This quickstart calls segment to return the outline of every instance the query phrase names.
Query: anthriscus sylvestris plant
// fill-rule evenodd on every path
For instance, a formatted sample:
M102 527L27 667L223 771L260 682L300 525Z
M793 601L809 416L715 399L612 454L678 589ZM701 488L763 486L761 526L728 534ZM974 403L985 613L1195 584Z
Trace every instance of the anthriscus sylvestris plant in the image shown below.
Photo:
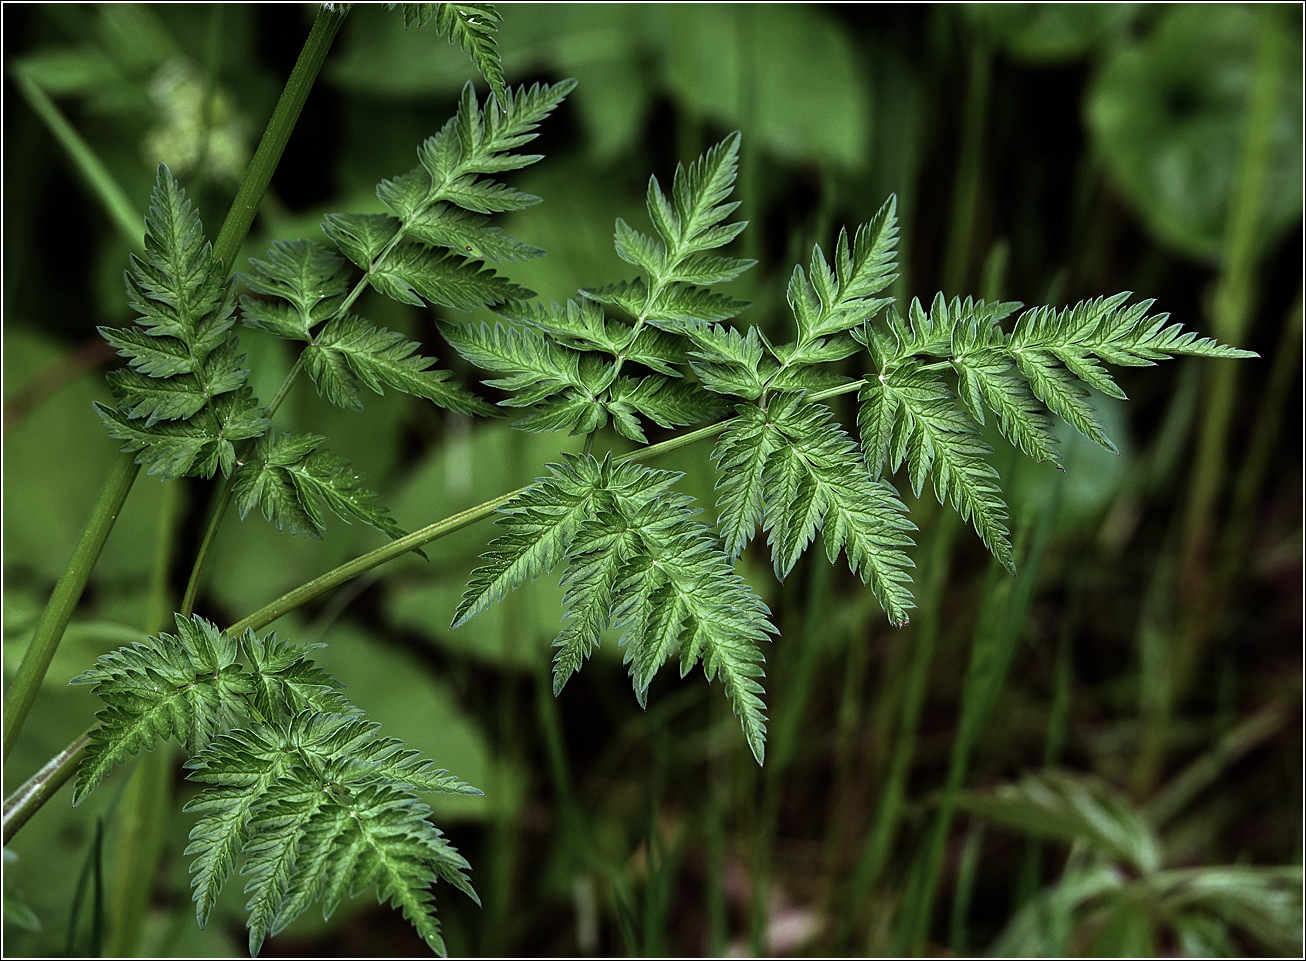
M81 800L116 766L170 738L184 745L190 779L207 786L185 809L198 815L187 850L201 927L233 872L244 876L251 953L317 901L328 916L341 899L369 889L401 910L435 952L445 952L430 889L441 878L475 899L466 862L430 822L422 793L480 793L380 731L311 658L311 648L260 630L281 615L370 568L496 513L498 528L451 618L455 629L534 578L560 571L565 607L554 660L555 695L613 630L641 706L654 676L670 659L720 682L759 764L765 759L764 644L777 633L766 605L735 568L760 529L780 581L819 535L828 560L846 559L897 626L911 613L912 525L892 478L953 506L1006 569L1014 570L1007 506L979 429L990 416L1005 439L1038 462L1057 460L1056 419L1111 450L1089 390L1124 398L1105 365L1144 366L1175 355L1253 357L1185 331L1125 292L1061 309L938 297L899 308L885 292L896 276L896 201L794 269L787 288L793 337L782 344L735 320L748 304L716 290L754 265L722 252L747 226L732 217L740 135L735 133L646 192L651 233L616 220L615 251L636 276L547 305L496 271L544 252L501 231L493 217L538 202L499 178L543 158L520 151L575 85L571 82L507 89L492 44L497 15L483 5L405 5L405 22L429 22L468 51L494 90L481 102L468 84L453 118L418 149L418 167L377 186L386 214L331 213L321 224L330 246L307 239L280 241L236 276L229 243L211 247L184 190L161 165L147 218L145 252L126 273L135 327L102 331L128 363L108 376L117 404L98 407L104 426L134 463L159 478L213 477L222 491L175 629L107 655L77 678L105 701L97 727L52 766L65 771L81 755L73 801ZM584 450L545 465L535 483L412 533L402 531L360 473L320 436L277 428L276 410L303 372L325 402L362 412L369 394L398 390L475 418L513 411L518 430L584 435ZM377 527L392 543L336 568L224 630L192 611L208 546L230 499L243 517L258 513L282 531L320 539L327 512ZM494 309L493 326L434 315L444 339L504 397L491 406L402 336L353 312L365 288L416 308ZM278 393L265 405L250 391L239 326L262 329L296 346L297 360ZM682 475L648 466L661 453L713 437L717 501L707 513L675 488ZM40 802L49 774L6 802L6 816ZM827 401L856 393L857 423L844 425ZM603 447L608 428L641 446L622 457ZM696 428L649 445L648 425Z

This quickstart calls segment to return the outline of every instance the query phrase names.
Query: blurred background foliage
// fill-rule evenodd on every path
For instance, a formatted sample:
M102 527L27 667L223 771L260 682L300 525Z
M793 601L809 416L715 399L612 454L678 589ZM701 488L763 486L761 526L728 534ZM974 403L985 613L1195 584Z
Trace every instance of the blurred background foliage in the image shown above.
M782 290L793 263L897 194L902 225L900 297L972 294L1056 305L1132 289L1192 328L1262 354L1257 362L1180 362L1120 374L1129 404L1098 398L1119 457L1066 436L1065 474L999 450L994 459L1012 503L1020 575L1008 578L955 518L928 498L915 505L918 612L909 628L891 629L864 588L814 556L776 588L760 554L741 563L769 600L783 634L768 653L769 760L753 764L722 696L695 678L660 677L640 712L612 644L554 700L547 665L560 614L557 582L541 580L456 633L447 630L458 594L492 530L483 523L357 581L276 625L295 640L327 642L321 660L389 731L486 791L486 798L437 799L435 818L472 862L484 909L444 893L439 903L449 945L464 954L1161 954L1301 952L1302 54L1300 5L1186 5L504 5L500 47L510 83L577 77L581 85L541 134L542 162L515 184L546 201L513 217L507 229L550 254L506 272L550 300L626 275L611 246L613 218L643 223L643 189L735 128L743 132L741 254L760 261L731 291L754 302L745 320L781 334L788 323ZM8 679L115 452L91 411L113 358L93 327L130 322L121 280L159 160L186 184L212 236L309 25L308 5L5 5L3 662ZM241 954L242 897L234 880L207 931L195 928L184 856L189 786L168 766L152 789L120 773L75 812L60 793L4 852L6 953ZM278 238L322 238L316 222L330 210L378 211L374 183L411 168L416 146L448 118L471 67L449 44L374 5L351 12L273 183L245 255ZM329 409L302 387L282 410L285 424L325 434L381 491L409 530L521 485L579 440L476 424L395 395L372 400L365 415ZM139 479L5 775L6 793L90 724L96 703L66 680L161 617L150 597L180 595L211 490ZM224 624L378 542L374 531L338 525L319 543L229 517L198 612ZM264 951L315 956L421 953L403 919L360 898L323 922L303 919ZM467 372L422 314L373 297L362 310ZM258 395L269 397L293 359L257 331L242 334ZM710 512L714 499L706 443L662 460ZM176 798L143 822L126 801L145 789ZM104 169L76 158L79 141Z

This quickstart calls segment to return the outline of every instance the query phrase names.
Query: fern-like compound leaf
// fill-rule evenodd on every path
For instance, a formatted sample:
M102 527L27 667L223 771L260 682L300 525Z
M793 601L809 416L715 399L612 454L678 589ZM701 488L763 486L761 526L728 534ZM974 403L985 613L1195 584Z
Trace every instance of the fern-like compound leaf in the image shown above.
M1166 325L1168 314L1148 315L1152 300L1126 306L1130 293L1124 292L1113 296L1087 301L1067 309L1039 308L1022 313L1005 345L1019 371L1027 379L1034 395L1052 411L1093 441L1115 452L1089 399L1088 386L1122 399L1123 393L1097 361L1126 366L1146 366L1178 354L1226 358L1250 358L1258 355L1183 331L1181 324Z
M686 169L678 165L673 181L672 202L669 209L655 182L650 183L649 192L652 197L649 212L672 253L673 263L678 264L688 255L714 248L725 242L712 232L738 205L727 201L736 179L740 135L735 133L710 149Z
M416 797L415 790L478 793L402 749L400 742L380 736L379 726L359 716L305 712L270 724L256 723L219 737L187 763L192 779L209 784L185 809L203 814L193 830L187 853L197 855L192 871L200 922L204 924L220 890L239 862L247 883L251 954L257 953L266 936L278 933L314 901L322 901L326 917L345 895L352 897L375 884L380 899L398 906L436 953L445 950L431 903L430 886L441 877L476 899L464 872L469 866L426 819L431 810Z
M480 793L380 731L338 693L341 684L306 658L310 649L249 631L236 639L201 618L177 618L178 635L163 634L103 656L73 683L91 684L106 705L91 736L74 795L78 802L114 765L153 747L159 738L174 737L186 743L192 779L210 785L183 808L200 815L185 853L195 856L191 871L198 922L204 927L225 883L239 866L247 881L251 953L256 954L266 937L281 930L315 900L323 900L328 916L343 895L354 896L374 884L380 898L399 907L436 952L444 948L431 904L430 885L442 878L476 899L465 873L469 865L426 819L430 811L416 792Z
M633 536L625 541L629 551L602 549L606 570L585 570L584 580L611 583L611 596L599 600L601 609L608 608L609 626L623 632L620 642L640 704L644 704L652 677L666 660L678 655L682 677L701 659L708 679L719 676L758 763L764 758L765 722L757 677L762 674L760 645L773 632L766 605L741 579L707 527L695 520L691 498L661 490L653 495L616 493L615 515L605 519L610 528L619 529L622 522ZM574 609L568 615L583 621L593 616ZM575 601L587 596L577 592Z
M586 389L580 370L581 354L553 342L531 329L500 324L480 325L446 325L441 328L446 340L467 360L478 367L504 376L484 381L487 385L518 392L517 396L503 402L507 406L529 406L568 388Z
M773 633L766 606L736 573L709 529L697 521L691 499L669 491L680 475L586 456L567 455L562 463L550 465L551 474L505 505L498 523L503 532L483 558L490 563L475 572L454 620L457 627L514 588L568 560L564 575L566 623L555 643L554 686L556 694L596 647L604 629L618 628L637 697L644 704L652 677L666 661L678 655L683 676L701 659L708 678L720 677L759 763L764 752L765 720L760 696L761 654L758 644Z
M447 203L436 203L418 213L407 225L407 235L425 244L446 248L466 257L498 263L523 261L541 256L546 252L538 248L528 245L505 233L498 227L489 225L486 217Z
M619 308L630 316L636 338L649 326L679 336L733 318L749 305L745 302L709 289L710 285L731 280L753 265L754 261L720 256L710 252L732 240L746 225L723 223L739 204L728 201L737 173L739 134L733 134L686 167L677 165L669 199L654 176L649 181L646 207L657 236L646 235L618 218L613 242L619 257L641 270L643 277L602 289L581 291L586 299ZM642 435L623 408L611 411L620 431L633 438ZM618 354L618 369L626 356Z
M152 474L170 478L186 475L211 476L219 469L228 475L235 464L234 442L261 435L269 425L245 384L247 375L233 330L235 301L234 284L205 241L198 215L166 167L160 165L146 221L145 258L133 257L126 278L129 302L138 314L138 327L124 330L101 329L101 334L127 359L131 369L113 372L108 379L117 400L116 408L96 405L107 430Z
M797 395L784 395L773 400L766 412L765 426L770 450L761 473L764 525L768 531L777 578L785 577L818 530L822 532L828 558L833 562L842 548L851 569L869 585L893 623L904 624L913 605L908 569L914 565L903 549L913 544L908 532L914 529L897 494L886 483L873 481L857 447L822 405L806 403ZM746 475L743 480L728 479L724 486L746 490L751 478Z
M534 296L533 292L512 283L488 270L483 270L456 254L446 254L421 244L402 242L392 248L386 257L374 264L369 274L369 281L380 292L398 301L420 307L427 303L467 311Z
M277 642L274 634L260 643L251 634L238 641L200 617L177 617L177 635L163 634L101 656L92 668L73 679L72 684L90 684L107 707L97 716L102 724L92 732L74 793L75 804L94 788L114 765L153 747L159 738L177 738L192 753L203 749L218 732L250 713L249 703L269 712L273 690L281 701L299 707L340 708L346 703L333 692L337 684L301 666L307 648L292 648ZM271 652L276 656L256 657L253 671L244 669L240 660L252 649Z
M514 169L536 162L540 155L514 154L508 152L534 139L536 126L547 117L576 85L570 80L551 85L538 85L507 92L488 101L484 110L478 106L471 84L465 86L457 114L419 148L419 166L403 176L381 182L376 191L387 208L406 225L418 220L425 211L443 202L478 214L514 209L536 202L537 198L517 192L493 180L477 180L478 174Z
M754 405L739 405L738 414L723 432L712 454L719 474L716 489L721 492L717 504L719 512L718 525L722 535L726 555L733 560L739 556L764 518L763 473L774 444L778 439L767 421L766 411Z
M288 339L308 339L313 328L336 315L352 285L348 266L340 255L308 240L274 242L264 260L250 259L255 273L241 275L245 285L256 293L277 300L271 301L242 297L242 319L247 326L260 327ZM289 311L282 310L282 302L290 307Z

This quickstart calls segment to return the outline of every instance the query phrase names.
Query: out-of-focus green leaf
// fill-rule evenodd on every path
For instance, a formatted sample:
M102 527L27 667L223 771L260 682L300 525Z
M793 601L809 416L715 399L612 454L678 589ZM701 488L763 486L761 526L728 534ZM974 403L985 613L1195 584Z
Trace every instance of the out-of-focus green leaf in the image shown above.
M8 569L20 566L52 581L61 573L92 504L116 454L114 442L106 436L92 413L91 401L110 399L100 376L91 371L40 400L5 434L3 465L4 507L4 538ZM137 584L150 568L162 487L155 479L141 477L104 551L96 578ZM67 348L27 328L6 323L4 333L4 369L8 402L16 389L34 384L34 378L60 376L54 368Z
M1093 921L1094 935L1091 941L1082 951L1083 955L1091 957L1149 958L1155 956L1155 923L1147 905L1124 898L1113 898Z
M1168 913L1200 912L1240 929L1275 954L1287 956L1301 955L1303 948L1303 872L1301 867L1269 867L1230 865L1160 872L1144 881Z
M1262 42L1277 45L1278 94L1263 203L1261 244L1269 246L1302 215L1302 47L1269 7L1194 4L1171 6L1148 37L1111 58L1093 82L1086 107L1087 122L1097 151L1118 188L1159 241L1190 257L1215 259L1222 249L1231 197L1243 148L1248 103L1255 80L1258 48Z
M13 69L22 73L52 96L85 96L99 93L105 86L114 83L127 84L121 72L102 51L90 47L76 48L50 48L37 51L18 60Z
M1036 895L1019 910L986 953L994 957L1054 957L1067 955L1077 921L1076 913L1080 906L1122 886L1125 879L1120 871L1112 867L1099 865L1086 868L1068 869L1059 882Z
M1055 509L1058 530L1080 528L1098 522L1118 494L1122 483L1136 457L1126 403L1095 393L1089 402L1096 410L1106 433L1116 444L1120 454L1114 454L1074 430L1058 425L1060 464L1064 473L1048 463L1037 463L1026 457L1013 456L1009 458L1010 467L997 460L1013 515L1019 525L1021 519L1041 516L1046 511ZM986 425L982 430L983 438L998 451L1004 449L995 425Z
M1180 954L1184 957L1196 958L1213 957L1233 957L1237 952L1230 938L1227 925L1218 919L1202 914L1185 914L1173 919L1172 923L1178 942Z
M1068 772L1045 771L1027 775L1014 784L1001 785L988 791L964 791L957 800L959 808L1013 829L1085 844L1144 873L1154 872L1160 865L1160 846L1154 832L1137 811L1096 778Z
M848 36L823 10L812 6L782 4L772 5L699 4L656 8L662 17L666 80L672 92L691 113L700 112L728 127L739 127L785 161L824 161L850 168L863 164L869 144L869 99L866 79L859 75L856 55Z

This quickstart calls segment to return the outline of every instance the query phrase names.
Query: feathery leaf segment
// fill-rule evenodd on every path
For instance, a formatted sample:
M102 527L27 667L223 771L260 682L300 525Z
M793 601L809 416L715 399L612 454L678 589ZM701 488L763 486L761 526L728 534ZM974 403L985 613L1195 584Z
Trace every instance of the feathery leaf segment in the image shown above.
M797 337L777 346L757 326L741 331L726 324L748 305L713 289L753 264L716 253L747 225L727 222L740 140L736 133L675 174L670 196L651 178L646 199L654 236L616 221L615 250L641 276L599 289L585 289L564 305L515 304L500 310L501 324L447 328L446 338L468 361L496 375L485 383L509 393L499 405L526 409L516 428L592 434L608 423L629 439L647 444L642 419L670 428L732 411L712 454L718 473L717 530L694 521L689 499L669 491L675 476L586 454L566 460L498 509L500 533L473 574L453 622L457 628L517 587L564 564L566 622L555 644L555 693L590 655L606 629L617 629L640 704L657 667L679 652L682 674L700 657L709 676L720 675L757 759L763 759L760 642L773 632L765 605L732 574L734 564L760 526L766 533L776 577L783 579L820 532L831 563L842 553L898 626L910 613L911 523L896 491L883 476L905 466L916 495L932 474L936 496L965 517L1001 564L1014 571L1006 504L979 430L988 409L1005 437L1035 460L1057 460L1052 414L1112 450L1090 401L1089 388L1124 397L1100 362L1139 366L1177 354L1225 357L1255 356L1193 336L1123 293L1060 311L1044 307L1022 313L1009 334L999 325L1021 306L936 298L929 311L913 300L904 321L883 293L896 276L896 205L891 197L870 222L838 236L832 264L818 245L792 275L787 293ZM855 439L817 398L860 390ZM870 360L867 377L854 380L829 367L857 354ZM951 368L955 388L941 374Z
M422 793L480 793L389 737L338 692L342 685L307 657L315 645L298 645L250 630L236 638L200 617L177 617L177 635L163 634L107 654L71 683L88 684L107 706L99 713L73 793L77 804L116 766L172 737L186 746L191 780L210 785L184 808L202 815L190 834L192 886L200 927L205 925L223 886L238 867L246 882L250 952L256 955L265 938L280 931L312 903L320 901L328 917L344 895L353 897L375 884L379 899L397 905L435 952L445 953L429 890L439 877L476 899L465 873L469 865L426 818L431 811L417 796Z

